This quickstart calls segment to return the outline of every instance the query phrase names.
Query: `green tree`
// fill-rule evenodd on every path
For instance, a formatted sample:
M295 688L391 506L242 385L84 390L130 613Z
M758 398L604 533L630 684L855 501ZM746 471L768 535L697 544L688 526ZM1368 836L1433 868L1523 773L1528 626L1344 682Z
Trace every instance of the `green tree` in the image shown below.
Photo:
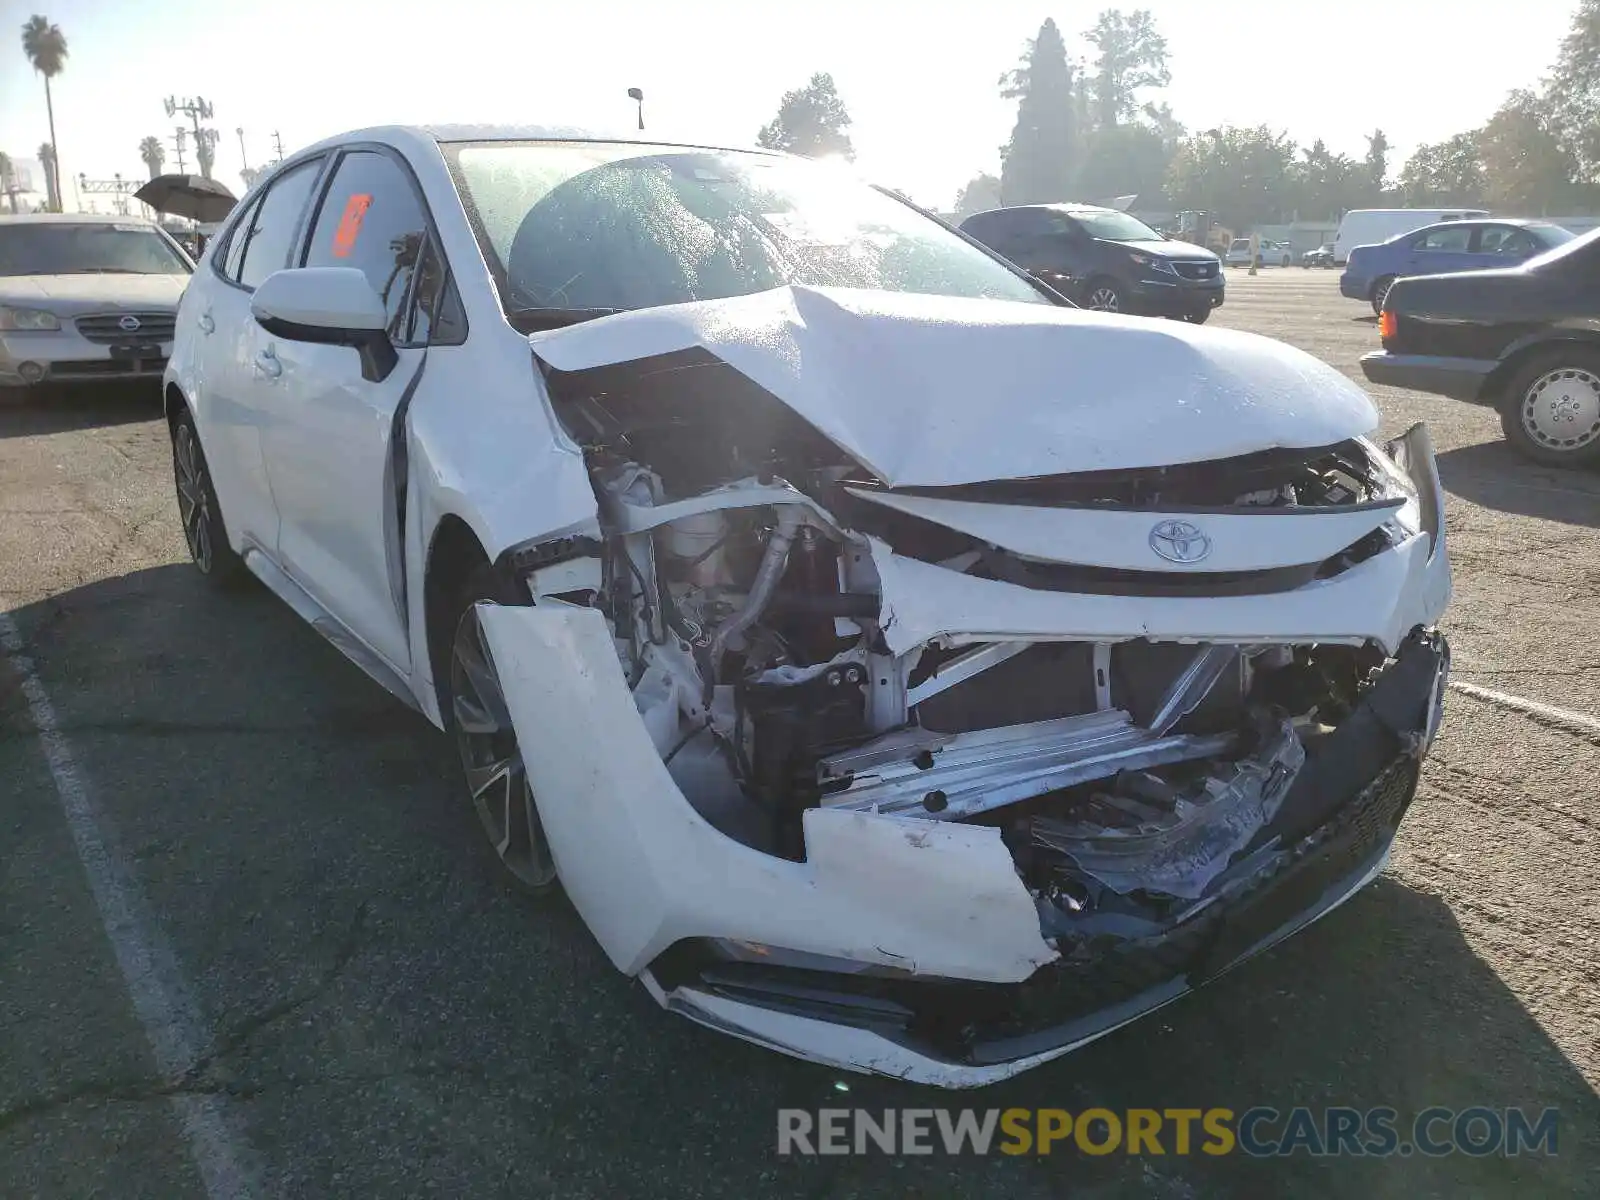
M1225 226L1240 229L1282 219L1292 211L1291 186L1296 150L1294 142L1264 126L1252 128L1225 127L1189 137L1176 149L1167 176L1167 194L1171 203L1179 209L1208 211Z
M34 15L22 28L22 43L24 52L33 68L44 78L52 157L50 171L58 204L62 193L59 174L59 149L54 120L51 80L63 71L68 55L67 40L59 27L51 23L43 15Z
M1445 205L1476 205L1482 202L1486 190L1484 173L1478 145L1479 131L1459 133L1443 142L1419 146L1402 168L1398 183L1407 206L1426 207Z
M813 75L806 87L786 92L781 100L778 113L773 120L761 128L757 140L761 146L811 157L838 155L853 161L854 151L847 130L852 121L837 91L831 74L819 72Z
M1580 0L1570 31L1562 42L1548 82L1549 126L1577 165L1578 177L1588 184L1600 183L1600 0Z
M1364 162L1368 173L1372 200L1376 200L1380 198L1387 185L1389 142L1382 129L1378 128L1371 134L1366 136L1368 147Z
M1133 118L1138 109L1137 94L1142 89L1167 86L1171 80L1166 39L1156 30L1150 11L1141 9L1126 13L1114 9L1101 12L1086 38L1096 49L1093 87L1098 128L1106 129Z
M981 172L969 181L958 194L955 201L954 210L956 214L963 216L1000 207L1001 203L1000 182L999 178L987 172Z
M1001 194L1006 205L1055 202L1070 199L1077 167L1076 120L1072 74L1062 36L1054 21L1047 18L1036 37L1029 41L1018 67L1001 78L1001 95L1018 101L1017 117L1010 139L1002 151Z
M1187 129L1174 115L1170 105L1164 102L1158 104L1150 102L1143 105L1142 114L1146 123L1161 137L1163 143L1172 151L1187 135Z
M154 136L145 136L139 143L139 155L146 167L150 179L154 179L160 174L166 158L164 148L160 140Z
M1560 137L1552 106L1543 98L1527 90L1514 90L1477 136L1477 148L1482 167L1485 200L1493 209L1528 214L1551 214L1581 203L1576 179L1580 165Z
M1164 199L1164 188L1172 151L1157 130L1145 124L1101 126L1089 137L1079 176L1077 191L1082 199L1090 201L1129 194L1138 195L1140 208L1160 207Z

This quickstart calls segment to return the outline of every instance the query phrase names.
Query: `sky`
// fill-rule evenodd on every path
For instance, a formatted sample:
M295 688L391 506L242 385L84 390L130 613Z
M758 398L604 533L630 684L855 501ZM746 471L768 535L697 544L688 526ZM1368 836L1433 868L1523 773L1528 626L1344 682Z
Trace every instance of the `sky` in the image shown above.
M748 146L788 91L819 71L831 71L852 121L859 171L941 211L976 171L996 171L1016 106L999 98L997 83L1047 16L1056 19L1075 54L1091 54L1079 36L1108 3L1073 4L1018 0L949 4L878 0L733 3L714 0L597 0L591 3L470 0L268 0L0 0L0 150L30 160L49 135L43 86L20 51L20 26L41 11L69 38L68 67L52 84L63 180L144 177L137 145L146 134L164 138L175 171L166 98L203 97L213 104L220 140L215 176L238 189L240 167L269 161L276 131L286 152L333 134L374 124L452 122L574 124L602 130L630 130L635 116L627 88L643 88L647 133L664 138ZM1391 172L1414 147L1483 123L1511 88L1534 85L1553 61L1577 0L1523 0L1510 12L1430 0L1385 5L1241 0L1141 0L1168 41L1173 83L1159 95L1189 128L1267 124L1306 145L1320 136L1335 153L1365 154L1364 134L1382 126L1391 142Z

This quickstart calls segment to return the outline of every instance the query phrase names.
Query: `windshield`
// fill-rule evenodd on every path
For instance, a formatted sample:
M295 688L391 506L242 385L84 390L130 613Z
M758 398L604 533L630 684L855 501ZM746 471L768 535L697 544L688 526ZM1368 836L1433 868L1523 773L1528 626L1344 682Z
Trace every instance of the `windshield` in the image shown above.
M1125 213L1112 211L1100 212L1087 212L1077 211L1070 214L1093 238L1114 241L1156 241L1163 240L1160 234L1135 218Z
M505 142L444 145L501 287L505 309L622 310L744 295L791 284L846 287L1049 303L1028 281L941 225L836 167L774 156L611 143Z
M1523 264L1524 268L1537 268L1572 260L1582 267L1593 269L1600 260L1600 249L1596 249L1597 241L1600 241L1600 227L1579 235L1572 235L1568 239L1541 254L1529 259Z
M100 273L174 275L191 273L191 267L174 248L154 230L140 225L38 223L0 224L0 276L59 275Z

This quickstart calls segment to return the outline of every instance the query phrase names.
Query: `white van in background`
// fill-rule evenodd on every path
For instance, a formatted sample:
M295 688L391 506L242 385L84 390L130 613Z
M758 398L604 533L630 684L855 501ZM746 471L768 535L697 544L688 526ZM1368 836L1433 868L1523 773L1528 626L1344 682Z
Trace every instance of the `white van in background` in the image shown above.
M1426 225L1453 220L1488 218L1490 214L1487 210L1471 209L1367 209L1347 211L1341 221L1334 243L1334 264L1339 265L1346 263L1350 250L1355 246L1381 243L1392 237Z

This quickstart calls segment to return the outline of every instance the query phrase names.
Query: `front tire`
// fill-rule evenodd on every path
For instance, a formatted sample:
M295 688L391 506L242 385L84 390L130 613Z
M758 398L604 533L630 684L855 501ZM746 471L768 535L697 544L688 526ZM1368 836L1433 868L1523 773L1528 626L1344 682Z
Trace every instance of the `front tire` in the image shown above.
M1382 277L1375 282L1371 291L1370 300L1374 313L1381 316L1387 296L1395 281L1396 277L1391 275Z
M183 408L172 422L172 439L175 483L180 519L192 562L212 586L226 590L237 589L249 576L241 558L231 547L209 469L191 413Z
M1538 356L1512 378L1499 408L1506 440L1525 457L1544 465L1580 468L1600 464L1600 352L1577 345Z
M472 574L457 596L448 674L446 719L461 759L467 794L501 866L516 889L531 895L545 895L557 889L558 875L489 645L478 616L478 603L509 601L486 566Z
M1112 279L1100 278L1091 281L1085 291L1085 306L1094 311L1117 313L1123 312L1124 299L1120 287Z

